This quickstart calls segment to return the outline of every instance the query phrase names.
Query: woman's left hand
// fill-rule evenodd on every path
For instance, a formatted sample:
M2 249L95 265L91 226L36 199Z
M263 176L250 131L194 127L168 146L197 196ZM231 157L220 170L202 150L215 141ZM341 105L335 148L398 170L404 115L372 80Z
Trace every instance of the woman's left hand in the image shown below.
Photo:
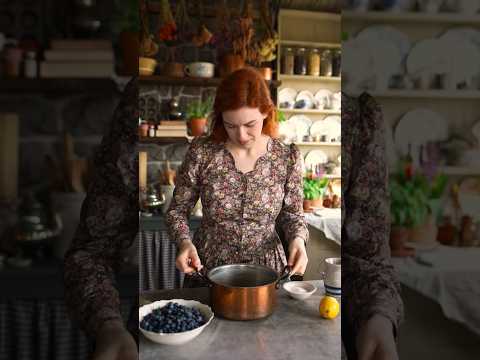
M291 274L296 274L296 273L304 275L308 261L304 240L301 238L296 238L290 242L289 247L289 254L288 265L291 269Z

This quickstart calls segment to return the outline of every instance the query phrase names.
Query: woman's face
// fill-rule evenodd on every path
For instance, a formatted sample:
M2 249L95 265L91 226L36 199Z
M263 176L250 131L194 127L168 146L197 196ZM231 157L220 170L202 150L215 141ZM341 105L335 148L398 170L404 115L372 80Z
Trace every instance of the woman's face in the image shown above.
M240 147L247 148L251 148L261 136L262 132L263 122L266 116L261 113L258 108L244 107L235 110L224 111L222 114L224 126L228 135L230 142Z

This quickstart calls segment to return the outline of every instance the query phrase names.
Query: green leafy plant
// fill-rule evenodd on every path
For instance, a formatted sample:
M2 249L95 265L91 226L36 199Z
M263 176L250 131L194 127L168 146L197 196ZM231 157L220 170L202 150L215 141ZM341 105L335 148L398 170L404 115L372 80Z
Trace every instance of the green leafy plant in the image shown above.
M207 118L211 111L212 111L213 105L213 99L214 98L210 97L203 101L199 100L192 102L187 105L186 112L186 116L188 119L199 118Z
M445 175L439 174L431 178L420 172L414 174L410 174L400 171L391 177L389 185L391 205L390 203L392 224L396 226L403 226L409 228L424 224L428 216L434 212L433 205L436 200L440 199L448 183L448 179Z
M281 123L286 121L286 117L284 112L278 109L276 109L276 114L277 120L280 124Z
M303 188L304 194L304 200L317 200L321 198L325 192L329 182L329 180L325 178L304 178Z
M118 34L123 31L134 32L140 32L140 27L139 0L115 0L113 21L112 22L112 29L114 33Z

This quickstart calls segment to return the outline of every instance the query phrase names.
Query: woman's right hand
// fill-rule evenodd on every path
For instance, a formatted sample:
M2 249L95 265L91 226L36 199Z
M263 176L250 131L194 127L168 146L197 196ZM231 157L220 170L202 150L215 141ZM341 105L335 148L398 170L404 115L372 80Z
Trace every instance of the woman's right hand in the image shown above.
M179 271L188 274L194 273L195 272L201 270L202 266L200 259L197 252L196 248L191 241L184 240L180 245L178 254L176 260L176 266Z

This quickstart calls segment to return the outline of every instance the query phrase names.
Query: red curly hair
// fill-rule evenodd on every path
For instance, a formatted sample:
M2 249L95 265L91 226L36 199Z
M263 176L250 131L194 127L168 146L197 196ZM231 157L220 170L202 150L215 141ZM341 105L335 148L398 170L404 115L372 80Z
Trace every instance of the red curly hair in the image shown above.
M244 107L258 108L261 113L267 115L263 123L262 133L267 135L273 138L277 137L278 124L276 118L276 109L271 98L269 89L266 82L262 76L255 68L250 67L246 67L232 73L228 77L223 80L217 89L215 101L213 109L212 129L210 139L218 143L224 142L228 139L228 135L224 127L222 113L226 111L235 110Z

